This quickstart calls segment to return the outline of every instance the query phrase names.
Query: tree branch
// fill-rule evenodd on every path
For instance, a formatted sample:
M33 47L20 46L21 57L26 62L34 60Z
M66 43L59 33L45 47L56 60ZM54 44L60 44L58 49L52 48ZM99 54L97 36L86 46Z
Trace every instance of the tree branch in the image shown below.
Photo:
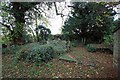
M64 15L62 13L58 13L57 7L55 2L54 1L55 11L56 11L56 15Z

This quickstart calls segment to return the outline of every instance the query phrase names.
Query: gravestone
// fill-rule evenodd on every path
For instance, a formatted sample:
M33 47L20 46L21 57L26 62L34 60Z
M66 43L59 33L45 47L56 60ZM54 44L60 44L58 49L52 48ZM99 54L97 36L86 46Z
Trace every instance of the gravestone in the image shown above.
M120 27L116 29L113 33L114 39L114 43L113 56L113 64L114 68L115 68L119 69L120 59Z

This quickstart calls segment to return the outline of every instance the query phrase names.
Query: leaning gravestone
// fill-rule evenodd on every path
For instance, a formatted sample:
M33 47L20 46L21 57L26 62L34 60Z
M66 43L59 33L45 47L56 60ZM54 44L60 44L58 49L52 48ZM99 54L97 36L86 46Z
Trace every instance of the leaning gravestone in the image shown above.
M118 69L120 68L119 63L120 65L120 27L118 28L113 32L114 38L114 43L113 56L113 66Z

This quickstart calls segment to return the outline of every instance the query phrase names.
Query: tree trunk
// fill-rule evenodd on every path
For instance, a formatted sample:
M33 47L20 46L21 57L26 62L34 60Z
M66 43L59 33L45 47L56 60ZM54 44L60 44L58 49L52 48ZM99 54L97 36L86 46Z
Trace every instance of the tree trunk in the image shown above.
M13 35L14 33L13 38L13 43L16 44L23 44L24 42L23 38L24 40L23 35L23 29L25 22L24 16L26 16L24 14L26 10L25 9L19 2L12 2L13 8L12 9L13 15L15 18L15 28L13 30Z

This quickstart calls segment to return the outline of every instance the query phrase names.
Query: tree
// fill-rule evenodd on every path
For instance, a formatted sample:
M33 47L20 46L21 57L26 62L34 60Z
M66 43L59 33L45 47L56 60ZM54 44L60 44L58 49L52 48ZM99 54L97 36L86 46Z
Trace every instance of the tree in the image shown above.
M106 31L104 37L104 43L108 45L113 45L113 31L117 28L118 28L120 23L120 19L119 19L115 21L114 20L111 24L111 26L109 30L110 31Z
M27 11L31 10L35 11L39 14L42 15L40 14L44 12L45 11L40 8L43 6L42 4L49 6L52 4L50 3L52 2L38 2L40 3L36 2L31 2L33 3L29 2L24 2L26 3L22 2L8 2L10 3L1 2L1 8L2 14L1 12L2 21L0 23L9 30L10 34L11 36L12 34L13 43L15 44L24 43L23 33L26 22L26 20L25 15ZM38 10L38 7L36 5L39 4L40 6ZM31 18L33 17L29 15ZM49 8L51 7L47 7Z
M1 5L2 9L1 11L3 12L2 15L3 13L2 19L3 17L3 21L0 23L9 29L7 30L9 30L11 35L12 35L13 42L16 44L17 43L24 42L23 39L22 32L23 34L23 29L25 22L25 18L24 20L25 14L25 12L37 4L39 3L22 3L18 2L4 3L1 2L2 6ZM4 16L4 13L8 14L6 15L8 16ZM11 18L14 20L9 19L5 19L7 18ZM28 6L25 6L26 5Z
M69 33L73 35L76 35L77 37L77 39L81 39L82 36L83 42L86 42L87 39L89 42L93 41L100 42L100 40L102 40L105 33L110 31L110 27L112 26L113 19L114 18L110 17L112 13L113 16L113 6L109 5L108 3L102 2L97 3L93 2L88 2L90 3L84 2L81 3L81 2L77 3L75 2L71 4L73 5L68 7L72 7L71 14L67 20L66 20L62 29L63 31L63 33L68 33L69 35Z
M42 25L39 25L37 29L36 27L36 31L38 34L38 42L43 41L47 41L48 38L51 33L50 29L49 29Z

